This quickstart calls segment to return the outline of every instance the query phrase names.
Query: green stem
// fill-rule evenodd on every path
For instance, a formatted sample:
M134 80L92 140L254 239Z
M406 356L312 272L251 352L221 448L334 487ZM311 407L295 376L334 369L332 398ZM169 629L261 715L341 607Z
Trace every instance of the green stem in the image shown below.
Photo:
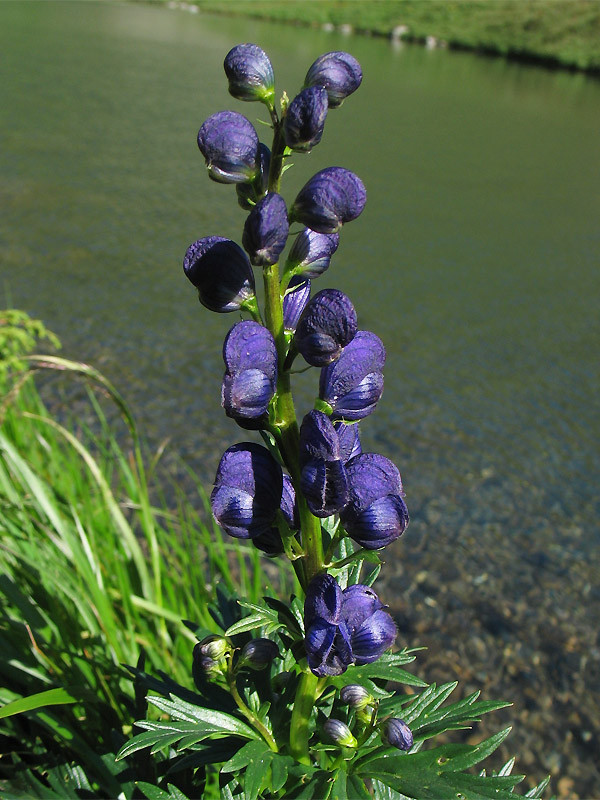
M273 752L278 752L278 746L272 734L261 721L248 707L243 700L237 688L236 679L230 657L226 676L229 690L240 711L262 736L268 745Z
M309 736L308 725L311 713L316 699L319 680L312 672L307 671L302 674L296 695L291 719L290 732L290 754L301 763L308 765L310 761L308 753L308 744Z

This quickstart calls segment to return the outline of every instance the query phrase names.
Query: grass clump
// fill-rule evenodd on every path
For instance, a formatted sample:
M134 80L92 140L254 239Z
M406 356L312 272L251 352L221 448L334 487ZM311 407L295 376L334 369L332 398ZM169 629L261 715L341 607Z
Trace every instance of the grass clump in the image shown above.
M0 449L0 647L4 656L0 667L0 787L3 797L65 797L78 790L90 797L132 796L127 763L115 764L115 754L132 733L131 721L145 715L145 670L168 681L191 686L191 660L195 628L216 629L209 609L217 591L229 596L261 597L265 578L258 565L259 552L224 542L207 521L206 499L198 482L198 505L191 503L172 485L168 503L155 459L145 458L133 416L115 388L93 368L53 356L27 356L40 330L21 316L18 324L32 333L11 349L11 369L4 371ZM48 367L85 378L89 385L90 417L75 436L72 423L55 420L40 398L32 374ZM105 418L100 393L119 408L124 424L118 436ZM154 781L153 766L136 764L136 776ZM30 364L26 371L14 369L18 361ZM136 680L124 665L138 668ZM246 576L262 575L258 582Z

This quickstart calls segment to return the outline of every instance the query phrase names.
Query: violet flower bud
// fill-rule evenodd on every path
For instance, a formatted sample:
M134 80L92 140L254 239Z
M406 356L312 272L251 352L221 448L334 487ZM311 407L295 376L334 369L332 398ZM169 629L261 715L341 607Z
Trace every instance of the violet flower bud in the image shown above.
M267 55L259 46L249 43L245 43L236 46L230 50L224 61L224 67L229 83L229 93L237 99L245 101L261 101L270 104L274 98L274 75L271 63Z
M349 487L349 502L340 513L340 518L348 535L365 549L378 549L391 543L404 532L409 522L408 510L404 501L400 474L393 462L383 456L373 453L362 453L346 464L346 470Z
M327 91L330 108L335 108L341 105L344 99L360 86L362 79L362 71L359 63L351 54L341 51L323 54L312 64L307 73L304 84L306 86L323 86Z
M319 397L333 408L333 419L360 420L372 413L383 392L383 376L382 371L385 360L385 350L379 337L369 331L358 331L352 340L343 350L337 361L321 369L319 388Z
M294 345L311 366L324 367L337 359L345 346L351 342L358 329L356 312L350 299L342 292L336 289L323 289L311 298L298 324L294 338Z
M215 634L207 637L198 643L198 651L204 656L217 660L221 659L227 652L231 651L231 643L229 640L222 636Z
M262 534L268 534L271 530L281 502L283 478L281 468L266 448L251 442L244 442L231 447L224 453L219 464L211 497L212 513L217 523L229 534L237 538L254 538Z
M259 138L253 126L245 116L233 111L222 111L214 114L203 123L198 134L198 146L204 156L210 178L221 183L240 183L252 181L257 177L259 167L258 162Z
M330 264L331 258L339 246L339 233L320 233L305 227L296 237L288 256L286 264L286 271L293 269L295 275L312 278L317 277L327 270Z
M200 643L197 643L193 650L192 674L196 685L200 686L207 678L216 677L221 671L221 665L219 661L214 659L209 656L202 653Z
M365 687L359 684L349 684L340 689L340 699L343 704L347 704L352 708L359 710L364 708L369 705L373 704L375 700Z
M291 102L284 117L283 126L284 137L287 146L294 151L308 152L321 141L328 109L328 101L327 92L322 86L312 86L302 90Z
M277 355L276 346L270 331L255 321L247 320L235 324L226 337L223 348L223 356L226 367L222 385L221 402L226 414L237 421L242 427L253 429L265 427L270 402L276 390L277 372Z
M295 331L299 320L310 298L311 284L310 280L299 276L296 276L291 279L283 299L283 319L284 329L291 332Z
M347 481L345 468L341 458L339 438L330 419L322 412L313 410L305 416L300 429L299 457L301 472L301 489L311 512L317 517L324 518L340 511L346 504L348 497Z
M258 202L247 217L243 233L242 243L250 258L251 262L254 266L264 266L276 263L286 244L289 228L287 209L285 202L282 196L276 193L269 193Z
M249 261L243 250L234 242L223 237L211 236L196 241L187 250L183 264L184 273L198 290L200 302L209 309L216 312L223 313L240 310L246 302L255 297L255 285L253 272Z
M306 636L305 645L309 667L319 677L342 674L351 663L361 665L375 661L393 644L397 631L393 620L370 587L358 584L350 586L342 592L334 577L321 572L309 584L305 601L304 612Z
M259 200L266 194L268 187L268 183L271 155L269 148L263 143L259 143L258 159L259 171L254 180L250 183L240 183L236 184L236 190L239 206L245 210L251 211Z
M348 726L343 722L336 719L330 718L323 724L323 730L327 737L334 743L340 746L354 748L358 747L358 742L351 732Z
M380 730L383 742L388 745L404 751L409 751L413 744L413 734L408 725L401 718L390 718L383 723Z
M317 232L329 234L338 232L342 225L358 217L364 208L366 201L366 190L361 180L353 173L341 167L329 167L314 175L299 192L290 211L290 219L298 221Z
M256 638L248 642L242 649L238 663L238 667L246 667L258 671L267 668L279 654L279 648L275 642L266 638Z
M251 320L245 320L235 324L228 333L224 341L223 350L223 358L228 372L233 373L254 368L266 373L272 380L276 380L277 372L277 354L275 342L270 331L259 323Z

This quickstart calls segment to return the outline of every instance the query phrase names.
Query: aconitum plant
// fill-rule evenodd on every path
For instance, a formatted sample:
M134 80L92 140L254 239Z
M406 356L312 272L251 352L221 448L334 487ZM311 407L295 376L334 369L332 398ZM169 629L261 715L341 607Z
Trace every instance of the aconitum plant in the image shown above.
M167 752L157 773L168 797L269 798L507 798L522 777L510 775L510 764L489 776L468 771L501 744L508 729L477 745L456 743L425 747L425 743L442 732L466 727L503 703L479 702L476 693L451 704L446 702L456 683L429 686L403 668L415 658L400 636L384 596L373 589L386 548L403 535L410 521L400 471L386 455L362 450L360 428L376 410L384 385L385 347L375 332L360 327L360 310L338 289L312 287L327 269L333 278L344 226L360 217L368 196L360 178L344 166L330 166L311 176L291 203L282 194L282 178L291 156L302 161L326 134L326 120L362 83L362 69L354 57L341 51L323 54L308 69L304 84L290 102L285 92L277 104L274 71L266 53L256 44L240 44L227 54L224 66L233 98L265 105L273 138L268 146L248 117L234 111L218 111L201 124L197 140L211 180L236 186L232 213L242 212L240 244L207 230L187 248L183 269L208 311L234 314L234 322L224 336L221 404L226 415L248 434L221 455L210 499L212 515L224 534L258 548L268 557L288 560L295 574L295 593L287 598L265 597L261 605L219 590L211 632L188 624L199 640L190 656L195 690L135 673L154 693L147 700L170 719L137 721L144 730L120 751L123 758L145 747ZM294 373L315 368L315 405L299 413L293 395ZM149 798L158 797L157 788L140 783ZM262 278L262 305L256 294Z

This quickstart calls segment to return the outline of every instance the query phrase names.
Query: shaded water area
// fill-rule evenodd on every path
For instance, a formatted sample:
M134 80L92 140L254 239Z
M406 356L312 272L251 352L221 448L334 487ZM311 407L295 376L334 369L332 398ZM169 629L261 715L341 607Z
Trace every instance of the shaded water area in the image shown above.
M379 408L362 426L363 446L392 458L402 471L412 522L405 536L388 549L378 591L396 614L402 644L426 646L415 667L427 681L461 680L460 693L481 689L486 698L511 699L515 704L475 730L475 738L506 724L516 725L504 751L518 754L518 768L537 779L552 771L554 791L562 797L599 797L600 699L598 472L598 258L600 239L600 83L583 75L554 72L458 53L394 47L384 41L141 6L83 3L0 3L0 50L2 59L0 153L0 287L3 305L18 306L43 319L64 341L64 355L96 364L125 393L153 448L169 436L168 452L181 454L210 486L221 451L247 436L225 418L219 406L222 340L234 319L201 309L180 267L185 249L194 239L214 233L240 240L244 214L235 203L233 188L209 183L194 139L199 126L210 113L231 107L254 119L265 112L229 98L221 65L225 53L239 41L255 41L269 51L279 87L292 97L314 57L331 49L349 49L363 64L362 89L328 118L323 143L287 173L284 193L288 202L311 174L332 163L352 169L365 181L369 198L362 217L345 228L339 252L316 288L336 286L355 300L360 327L375 331L387 345L386 388ZM316 393L317 375L302 377L299 413L305 413Z

